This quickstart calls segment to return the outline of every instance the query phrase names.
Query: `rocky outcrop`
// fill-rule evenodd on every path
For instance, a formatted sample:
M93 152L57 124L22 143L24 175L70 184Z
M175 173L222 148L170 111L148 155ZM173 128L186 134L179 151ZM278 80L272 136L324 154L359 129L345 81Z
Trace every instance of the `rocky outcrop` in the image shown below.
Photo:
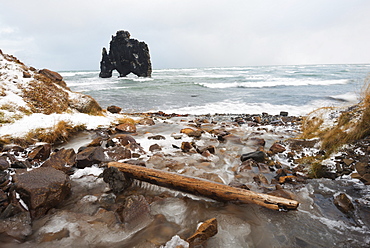
M77 111L83 113L94 115L101 115L102 109L98 103L90 96L76 92L72 92L68 87L62 76L58 73L48 69L36 70L35 68L27 66L15 57L11 55L0 53L0 75L1 89L0 99L1 101L0 108L4 110L4 105L11 105L15 110L13 115L9 115L7 121L11 123L15 119L19 119L25 115L33 113L41 113L49 115L54 113L59 114L67 112L73 112Z
M122 78L124 77L131 73L132 73L140 77L151 77L152 70L150 58L149 49L145 42L141 42L135 39L130 39L130 34L128 31L124 31L120 30L122 31L117 31L116 36L112 36L112 39L110 43L110 50L108 54L106 48L103 48L102 53L102 59L100 65L101 70L99 76L103 78L108 78L112 76L113 70L117 70Z

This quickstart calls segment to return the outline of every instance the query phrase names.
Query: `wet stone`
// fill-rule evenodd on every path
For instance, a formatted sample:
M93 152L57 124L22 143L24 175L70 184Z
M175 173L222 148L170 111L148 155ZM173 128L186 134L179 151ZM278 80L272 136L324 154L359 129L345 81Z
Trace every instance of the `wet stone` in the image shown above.
M370 173L366 173L368 174L364 174L360 179L365 185L370 185Z
M51 145L49 144L44 144L46 145L42 145L38 146L35 148L28 154L28 158L32 160L37 159L41 161L42 161L46 160L49 156L51 152Z
M0 171L5 170L7 170L8 169L10 165L7 159L7 157L3 156L1 156L0 159Z
M370 173L370 166L366 163L362 162L358 162L355 164L355 168L360 175L362 176L368 173Z
M15 161L15 162L11 164L11 168L22 169L32 168L30 167L32 166L29 161L25 160L26 161Z
M148 125L150 126L155 125L155 121L154 123L153 119L149 118L145 118L140 120L139 120L138 124L143 125Z
M266 154L262 151L256 151L248 153L242 155L240 158L242 162L248 160L248 159L252 159L256 161L257 162L264 162L266 159Z
M190 245L189 247L203 247L203 245L208 239L212 237L218 233L218 228L217 221L216 217L211 219L207 220L199 226L199 227L193 235L186 240Z
M114 105L109 106L107 107L107 111L111 112L112 113L120 113L122 109L122 108L119 107Z
M121 220L125 225L125 228L129 229L134 229L142 225L146 222L151 219L150 211L150 207L149 204L143 195L134 195L127 198L123 207L122 211L119 211L119 216Z
M342 160L343 162L346 166L350 166L354 161L355 160L351 159L346 158Z
M148 139L159 140L165 140L165 137L161 135L155 135L153 136L149 136Z
M101 147L87 147L82 149L77 153L76 160L76 167L79 168L91 167L94 164L98 164L102 162L106 162L108 160L107 159L104 153L104 149Z
M8 172L4 171L0 171L0 187L2 188L6 186L9 181L10 177Z
M270 148L270 151L275 154L277 153L281 153L285 151L286 151L285 147L278 143L274 143Z
M106 169L103 172L103 178L104 182L108 183L109 186L113 193L118 194L122 192L133 184L133 179L128 176L124 173L120 171L116 168L115 167L111 167Z
M106 149L105 150L107 156L106 160L118 161L119 160L131 158L131 151L124 147L120 146L118 147L110 147Z
M162 149L162 147L161 146L157 144L154 144L149 147L149 151L153 152L157 151L161 151Z
M352 202L348 196L344 193L337 194L339 195L334 196L334 200L333 202L338 209L342 212L346 214L350 213L349 212L354 210L354 206Z
M181 150L185 152L188 152L192 149L194 149L192 142L182 142L181 146Z
M87 146L88 147L94 147L101 146L101 143L102 145L104 139L102 138L104 137L98 137L96 138L90 142Z
M69 195L71 191L71 185L68 176L63 172L50 167L43 168L38 168L21 174L17 174L12 177L15 183L15 189L20 195L22 200L25 202L29 209L31 217L36 218L43 216L48 210L57 206L65 200Z
M58 170L60 170L66 173L70 171L73 165L74 166L76 162L76 154L74 150L75 149L65 149L63 148L51 154L50 158L42 164L42 167L52 167Z
M120 132L127 133L136 133L136 126L134 124L128 123L125 123L121 124L115 127L116 130Z

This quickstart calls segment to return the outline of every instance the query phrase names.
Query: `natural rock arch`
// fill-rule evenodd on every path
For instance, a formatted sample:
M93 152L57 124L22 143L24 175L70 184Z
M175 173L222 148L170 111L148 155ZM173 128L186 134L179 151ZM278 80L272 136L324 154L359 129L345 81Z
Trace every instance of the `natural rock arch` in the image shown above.
M135 39L130 39L130 32L121 30L115 34L110 42L110 50L108 54L106 48L103 48L102 53L102 59L100 63L100 72L99 77L108 78L112 76L113 70L117 70L122 78L124 77L131 73L132 73L140 77L151 77L152 70L150 58L149 49L145 42L141 42Z

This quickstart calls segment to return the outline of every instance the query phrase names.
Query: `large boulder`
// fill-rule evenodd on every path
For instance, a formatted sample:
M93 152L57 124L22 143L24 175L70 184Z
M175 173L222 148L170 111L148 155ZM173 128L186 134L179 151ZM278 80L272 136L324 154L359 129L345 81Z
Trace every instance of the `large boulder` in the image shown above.
M106 48L103 48L102 53L102 59L100 63L100 72L99 77L108 78L112 76L112 71L117 70L122 78L124 77L131 73L132 73L140 77L151 77L152 70L150 58L149 49L145 42L141 42L135 39L130 39L130 33L127 31L120 30L122 31L117 31L116 36L112 36L112 39L110 43L110 50L108 54Z
M68 176L63 172L50 167L43 168L39 168L19 174L14 175L13 179L15 183L15 189L27 206L30 212L32 218L38 218L42 216L50 209L56 207L68 197L71 191L71 184Z

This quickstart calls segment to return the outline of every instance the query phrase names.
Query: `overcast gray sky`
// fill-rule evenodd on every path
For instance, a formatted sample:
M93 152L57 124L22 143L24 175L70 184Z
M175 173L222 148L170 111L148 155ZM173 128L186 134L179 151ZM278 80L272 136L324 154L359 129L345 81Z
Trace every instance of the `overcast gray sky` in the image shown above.
M111 36L118 30L128 30L133 38L146 42L149 46L153 68L174 68L289 64L370 63L370 0L211 0L107 0L103 1L91 0L12 0L0 0L0 48L6 53L13 54L26 63L37 68L48 68L54 70L99 70L102 46L108 47Z

